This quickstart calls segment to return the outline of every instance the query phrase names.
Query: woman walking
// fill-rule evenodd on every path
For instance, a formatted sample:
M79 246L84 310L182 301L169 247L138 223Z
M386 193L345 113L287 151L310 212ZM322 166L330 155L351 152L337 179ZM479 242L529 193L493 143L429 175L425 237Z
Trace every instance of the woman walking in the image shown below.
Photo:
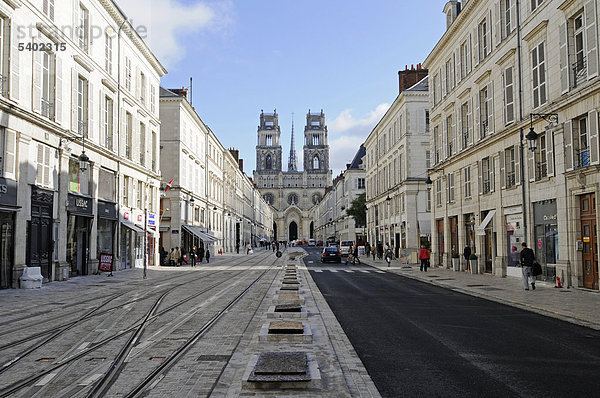
M207 263L209 263L210 255L210 251L207 249L206 248L205 255Z

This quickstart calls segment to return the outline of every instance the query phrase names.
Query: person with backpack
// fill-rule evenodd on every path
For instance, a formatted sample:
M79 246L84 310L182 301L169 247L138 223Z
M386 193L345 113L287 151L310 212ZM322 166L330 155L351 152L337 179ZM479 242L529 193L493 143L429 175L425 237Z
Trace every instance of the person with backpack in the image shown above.
M428 269L430 259L430 255L429 250L425 247L421 247L418 257L420 261L420 271L428 272L427 271L427 267Z
M525 290L529 290L529 282L531 282L531 286L534 291L535 289L535 277L532 270L535 259L535 255L532 249L527 247L527 245L524 241L522 244L522 249L520 253L520 261L522 269L523 281Z
M385 259L388 265L389 268L390 266L391 261L393 258L393 253L390 247L388 246L385 252Z

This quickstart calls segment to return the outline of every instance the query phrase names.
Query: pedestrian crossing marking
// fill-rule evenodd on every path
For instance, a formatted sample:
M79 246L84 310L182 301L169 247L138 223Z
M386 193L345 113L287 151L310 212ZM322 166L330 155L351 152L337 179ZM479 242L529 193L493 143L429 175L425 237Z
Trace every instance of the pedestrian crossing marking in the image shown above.
M48 374L44 377L37 383L36 382L35 386L43 386L47 384L49 382L58 374L56 373L51 373L49 374Z
M337 270L330 270L328 271L336 273L339 271Z
M354 271L350 270L344 270L345 272L350 273L354 273Z
M370 271L366 270L359 270L360 272L365 273L370 273Z
M315 270L315 272L319 272L321 273L324 271L322 270Z

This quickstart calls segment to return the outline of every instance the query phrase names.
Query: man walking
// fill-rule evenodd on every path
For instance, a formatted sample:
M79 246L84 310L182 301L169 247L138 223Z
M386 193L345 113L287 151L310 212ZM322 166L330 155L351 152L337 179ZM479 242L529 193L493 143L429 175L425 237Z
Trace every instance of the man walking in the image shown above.
M524 241L522 244L522 249L520 253L520 259L522 268L523 280L525 290L529 290L529 281L531 281L531 285L533 290L535 290L535 277L532 272L533 264L535 260L535 255L532 249L528 248L526 243Z
M427 272L427 267L428 269L430 259L430 255L429 250L425 247L424 246L420 249L418 257L420 261L420 271L424 271Z

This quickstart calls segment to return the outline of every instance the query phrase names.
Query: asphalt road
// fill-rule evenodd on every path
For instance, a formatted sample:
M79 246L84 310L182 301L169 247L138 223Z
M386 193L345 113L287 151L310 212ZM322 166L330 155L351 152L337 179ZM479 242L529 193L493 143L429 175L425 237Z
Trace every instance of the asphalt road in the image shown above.
M308 248L309 256L304 259L313 278L335 314L383 397L419 396L552 397L587 397L600 395L600 332L497 303L463 294L390 273L376 273L374 268L368 266L320 263L320 249Z

